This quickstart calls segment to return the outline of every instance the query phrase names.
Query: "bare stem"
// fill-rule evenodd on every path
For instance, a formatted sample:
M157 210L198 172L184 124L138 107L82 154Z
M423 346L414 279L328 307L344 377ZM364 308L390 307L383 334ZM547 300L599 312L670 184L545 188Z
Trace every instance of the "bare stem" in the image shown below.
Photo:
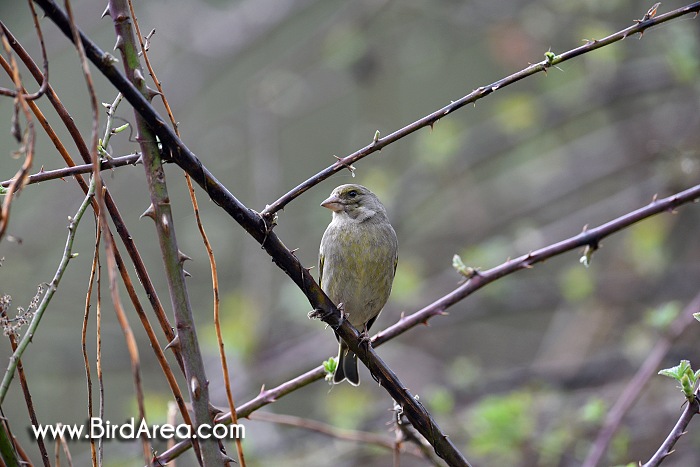
M45 293L26 331L9 360L9 363L2 380L0 384L0 407L3 403L18 364L22 355L30 343L36 332L43 316L53 296L57 289L58 285L66 270L69 261L73 258L72 249L73 243L78 225L94 194L95 184L94 179L90 184L90 188L87 195L84 199L75 215L70 221L68 228L68 234L63 254L56 272Z

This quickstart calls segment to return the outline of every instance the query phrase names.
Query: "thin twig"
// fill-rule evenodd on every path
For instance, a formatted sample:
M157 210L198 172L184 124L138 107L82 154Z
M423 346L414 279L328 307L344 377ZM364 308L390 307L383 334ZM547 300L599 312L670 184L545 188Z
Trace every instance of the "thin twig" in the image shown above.
M92 378L87 350L87 330L89 319L90 309L90 305L92 298L92 292L95 279L99 265L99 250L101 235L101 230L99 222L96 222L95 245L93 252L93 259L89 276L84 309L83 322L81 332L81 349L82 351L86 376L87 394L87 407L88 417L90 420L94 416L93 403ZM93 467L98 467L97 451L94 438L90 437L91 458ZM100 349L98 344L98 354Z
M139 279L154 310L163 331L168 341L173 340L174 334L152 282L133 240L107 188L103 190L107 207L117 230L133 262ZM162 368L185 423L192 424L176 379L163 352L137 295L125 264L118 249L114 248L116 263L128 294L146 332L157 359ZM90 161L91 157L83 139L73 120L51 86L48 87L47 96L75 141L83 160ZM70 169L74 167L80 169L76 172L87 172L94 168L92 163L80 166L75 165L69 153L34 102L30 100L28 104ZM97 307L97 354L96 367L100 396L100 407L99 416L104 419L104 390L101 361L101 292L99 287L100 279L98 274ZM13 48L38 82L42 79L39 69L17 40L6 30ZM88 186L78 173L72 173L83 191L87 194ZM98 441L98 464L102 465L103 446L103 438ZM119 157L111 160L101 161L101 167L109 167L113 164L121 162ZM171 347L180 366L182 369L182 361L179 351L176 347ZM114 245L112 233L108 228L107 233L110 243ZM140 154L125 157L132 157L134 163L140 158ZM93 210L98 213L97 203L93 199ZM10 67L5 65L1 55L0 62L8 71Z
M15 98L15 105L12 124L12 131L16 139L23 144L24 160L21 167L17 172L5 194L0 211L0 239L1 241L9 224L11 206L14 196L22 187L33 163L35 144L35 133L33 120L29 111L28 102L24 97L23 90L23 86L21 81L17 64L14 57L11 53L8 35L4 33L0 36L0 40L5 51L10 56L9 65L10 69L8 73L13 82L17 91ZM19 126L19 112L20 108L25 118L27 126L26 134L23 136Z
M49 284L45 293L27 329L9 360L9 363L2 380L0 384L0 407L3 403L18 364L21 357L34 336L37 330L43 316L53 296L57 289L58 285L66 270L68 263L74 256L72 253L72 247L78 225L94 194L95 183L91 181L89 193L84 199L74 217L70 219L68 227L68 234L62 257L53 279Z
M214 322L220 355L224 385L230 412L234 415L233 424L237 423L235 416L235 403L233 397L228 366L220 323L220 300L218 274L212 246L204 229L194 188L189 174L185 173L186 182L197 226L208 256L212 283ZM139 42L142 57L152 79L161 98L176 135L180 137L179 127L164 92L150 61L148 54L148 48L144 42L132 1L128 0L128 4L135 30L135 34ZM241 438L236 437L235 442L240 467L246 467Z
M17 370L20 383L31 422L33 426L39 426L39 424L25 374L21 359L19 359L17 365ZM36 439L43 463L45 467L50 467L50 461L43 437L37 437ZM9 338L12 351L15 352L17 348L17 343L15 333L9 333ZM5 310L1 309L0 315L2 318L6 318Z
M102 291L101 284L102 280L100 256L97 254L97 286L95 335L96 347L95 351L96 355L96 359L95 363L99 393L99 408L98 415L101 420L105 420L105 390L102 363L102 358L103 354L102 347ZM97 456L97 465L102 467L104 455L104 440L102 437L98 439ZM110 236L112 232L107 232Z
M109 191L105 188L104 193L105 204L120 238L125 246L126 250L134 265L139 281L142 286L158 320L167 341L172 341L175 334L144 263L129 231ZM47 96L74 141L83 161L92 165L93 161L89 150L74 120L58 97L50 84L47 91ZM68 166L76 166L67 150L33 101L28 101L30 107ZM37 65L15 37L10 32L6 31L9 40L14 51L29 70L37 82L43 82L43 76ZM85 194L88 190L87 184L79 174L75 174L74 178ZM178 348L174 346L171 348L180 367L184 373L181 356ZM116 249L117 255L117 264L121 270L126 271L126 267ZM132 299L136 298L134 305L137 309L141 308L138 298L134 295ZM97 202L93 201L93 210L98 211ZM4 61L0 55L0 63Z
M700 198L700 184L662 199L654 199L650 204L612 220L598 227L586 230L574 236L513 259L486 271L479 271L465 283L453 291L413 314L404 318L394 325L382 331L376 336L375 345L382 343L405 332L416 325L425 323L431 317L442 314L448 308L483 287L502 277L523 269L530 269L536 264L566 252L579 248L590 246L595 249L603 239L619 231L645 219L663 212L672 212L681 205L694 202Z
M93 169L92 164L82 164L53 170L41 171L28 177L25 185L29 185L56 179L61 179L81 174L90 173ZM128 165L136 165L140 163L140 152L118 157L107 160L103 160L100 165L100 170L107 170ZM4 187L8 187L14 179L0 182L0 186Z
M100 171L100 158L98 151L99 108L91 74L83 45L79 38L79 30L72 14L71 4L70 0L64 0L71 34L80 60L91 104L92 117L90 155L93 166L92 178L95 185L95 193L98 206L97 214L98 220L103 230L107 231L109 227L105 206L105 198ZM140 362L137 343L123 308L118 289L117 277L116 246L111 235L107 235L105 239L110 292L116 315L123 332L129 354L134 382L138 412L140 420L146 420L144 396L140 370ZM140 437L143 451L144 461L148 463L151 453L151 440L143 432Z
M205 425L211 425L212 419L209 402L209 385L198 340L196 336L196 329L182 265L182 254L179 249L175 229L175 225L158 143L153 130L140 113L134 107L136 124L151 204L148 210L152 215L155 225L177 329L177 337L176 344L182 353L189 397L192 409L195 428ZM146 86L142 69L139 62L135 36L126 0L110 0L108 8L117 38L116 47L120 54L128 81L135 86L140 96L149 100L156 94ZM201 461L204 465L220 465L224 459L217 440L201 438L198 443L200 449ZM73 40L82 43L77 36Z

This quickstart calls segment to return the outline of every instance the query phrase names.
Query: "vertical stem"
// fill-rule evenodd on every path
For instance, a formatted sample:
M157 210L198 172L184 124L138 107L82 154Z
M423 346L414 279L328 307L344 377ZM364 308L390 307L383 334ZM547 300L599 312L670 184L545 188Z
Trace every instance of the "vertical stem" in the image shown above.
M146 177L152 203L147 213L155 222L175 318L177 333L177 343L182 353L188 390L194 413L194 424L196 428L204 424L212 425L212 418L209 408L208 380L206 376L185 281L185 277L177 244L171 207L161 159L156 138L152 130L138 112L135 113L137 136L141 149ZM147 88L141 67L130 15L126 0L109 0L109 12L115 27L117 38L116 48L120 51L126 74L128 78L146 98L150 99L153 95ZM216 441L211 439L199 442L202 466L223 465L224 461Z

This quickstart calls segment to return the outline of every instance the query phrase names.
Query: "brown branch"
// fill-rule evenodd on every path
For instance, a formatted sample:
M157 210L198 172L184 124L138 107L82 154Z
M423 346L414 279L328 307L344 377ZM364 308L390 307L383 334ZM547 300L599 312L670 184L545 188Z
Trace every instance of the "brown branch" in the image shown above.
M634 376L628 383L606 416L604 423L585 460L581 467L593 467L597 466L605 453L613 436L617 431L624 416L638 399L640 394L650 379L657 374L659 366L675 341L695 320L692 314L700 312L700 293L684 308L681 313L670 325L667 333L658 340Z
M30 420L33 426L39 426L39 425L31 395L21 359L17 362L17 373L19 378L20 384L28 411ZM50 467L50 462L43 438L37 436L36 440L41 456L44 467ZM17 342L16 335L11 332L8 336L10 341L11 349L13 353L17 350ZM7 318L6 313L4 308L0 308L0 315L3 319ZM19 447L17 442L15 447Z
M92 172L93 168L92 164L81 164L48 171L43 170L26 178L26 185L43 182L51 180L64 178ZM128 165L136 165L140 163L140 153L135 153L124 156L116 157L110 159L102 160L100 164L100 170L107 170ZM0 186L7 187L13 182L14 178L0 183Z
M91 139L90 154L93 167L92 177L95 184L95 196L98 206L97 212L98 222L103 231L110 230L105 207L105 196L100 171L100 159L98 149L99 108L91 74L83 45L79 38L79 31L73 16L70 0L65 0L66 13L74 44L78 53L91 103L92 117ZM112 235L105 236L106 242L107 267L111 297L117 319L124 335L126 345L130 360L138 410L139 419L146 420L145 399L142 382L140 360L137 342L123 307L119 293L117 277L118 265L116 259L117 249ZM140 437L145 462L148 462L152 450L151 441L144 432Z
M700 184L691 188L662 199L655 199L648 205L626 214L595 228L587 230L567 239L542 248L508 261L489 270L476 272L473 277L452 292L379 333L373 342L380 344L405 332L416 325L425 323L429 319L434 316L443 314L446 309L470 295L476 291L502 277L523 269L530 269L536 264L566 252L579 248L588 246L594 250L599 246L601 240L644 219L663 212L673 212L677 207L700 199Z
M28 0L28 2L39 42L40 47L43 60L43 79L39 89L36 93L28 94L25 90L19 91L17 90L13 91L4 89L0 89L0 94L13 97L17 97L18 94L21 94L23 99L27 101L32 101L37 99L44 95L48 88L49 82L49 64L42 31L40 25L32 0ZM6 36L9 32L2 21L0 21L0 28Z
M693 416L699 413L700 409L700 403L698 400L698 391L696 391L695 396L692 401L687 403L682 414L674 427L662 444L650 460L645 463L642 467L655 467L661 464L669 455L673 453L673 447L678 440L686 433L686 429Z
M700 12L700 2L696 2L661 15L648 17L642 20L635 20L635 24L599 40L589 40L583 45L558 55L549 53L545 54L545 60L531 65L517 72L485 86L480 87L463 97L443 107L384 137L378 138L378 132L370 144L342 158L336 157L337 162L303 182L265 208L261 214L270 220L275 213L282 209L290 202L309 189L337 172L352 167L353 163L425 127L431 127L440 119L469 104L474 103L494 92L539 72L547 72L551 67L626 38L637 33L641 35L647 29L657 25L688 14Z
M230 412L233 416L233 423L238 424L235 415L235 407L230 380L228 366L220 324L220 301L218 275L217 268L212 246L203 226L195 191L190 176L185 172L186 184L195 216L196 223L206 251L210 266L212 283L214 322L220 355L224 385ZM140 50L149 73L163 102L166 111L176 135L180 137L178 126L171 108L149 59L147 52L148 48L144 43L143 37L140 31L138 20L134 10L132 1L128 0L129 9L133 22L136 36L139 42ZM235 442L240 467L246 467L241 438L236 437Z
M4 51L9 55L8 74L12 80L16 90L14 111L12 121L12 132L16 139L23 144L24 160L21 167L17 172L5 194L0 211L0 241L3 237L9 224L12 201L15 193L19 191L23 185L33 163L35 144L35 132L33 120L28 105L32 102L26 100L22 91L23 87L20 76L17 64L14 57L11 53L8 35L3 33L0 37ZM19 111L21 110L26 121L27 127L26 134L23 136L19 126Z
M422 309L402 319L397 323L380 332L372 338L372 347L378 347L418 325L426 323L431 317L444 315L445 310L481 288L497 279L521 270L531 269L533 264L576 249L593 242L599 244L602 239L644 219L694 201L700 198L700 184L692 188L660 200L655 200L649 205L617 218L607 223L578 235L543 248L534 252L506 262L501 265L480 273L466 283ZM263 388L258 396L238 407L237 416L242 418L292 392L325 377L324 366L319 366L272 389ZM166 463L188 448L188 442L184 441L159 456L160 460ZM216 418L216 423L232 423L231 414L223 414Z
M101 231L100 224L96 223L95 244L93 252L93 258L89 276L84 309L83 322L81 330L81 348L83 356L86 380L87 392L87 407L88 417L90 420L94 416L93 401L93 391L91 371L87 349L87 331L89 319L93 288L99 267L99 249L101 241ZM98 467L97 451L94 438L90 437L90 444L92 467ZM98 320L96 333L98 340L98 353L101 351L99 342L101 335Z
M107 188L104 191L106 205L118 232L134 264L140 282L144 288L168 341L173 340L174 333L165 313L139 253L127 228ZM119 250L115 248L115 259L124 284L135 310L141 321L157 359L162 368L184 421L191 425L191 420L176 379L170 367L141 304ZM46 94L73 138L83 159L90 162L90 154L73 120L50 85ZM80 173L91 171L92 163L80 166L76 166L67 150L34 102L28 101L29 105L58 151L70 168L75 167ZM101 310L100 290L98 286L97 322L97 359L96 363L100 396L100 417L103 417L104 405L101 360L101 347L100 332ZM37 81L42 81L42 75L35 63L9 31L6 31L17 54L29 69ZM78 173L73 175L83 191L87 194L88 186ZM110 161L102 161L101 168L109 167L123 158L114 158ZM182 361L178 348L173 348L176 359L182 368ZM101 464L102 452L102 440L99 440L98 464ZM111 231L107 229L107 234L114 245ZM135 162L141 155L126 156L133 157ZM95 201L92 208L97 212L97 205Z
M136 125L151 203L147 211L154 221L157 233L177 329L177 336L173 343L179 347L182 354L189 398L193 409L193 419L195 427L212 424L209 399L209 384L205 370L186 284L183 266L183 256L178 247L175 230L175 226L158 144L152 129L140 113L135 109ZM133 28L128 6L126 0L110 0L108 10L112 19L117 39L115 48L120 51L126 77L137 89L141 96L149 100L157 94L147 87L139 61ZM223 465L225 459L219 448L219 443L214 439L203 439L198 442L202 465L209 466ZM73 41L83 43L76 36Z

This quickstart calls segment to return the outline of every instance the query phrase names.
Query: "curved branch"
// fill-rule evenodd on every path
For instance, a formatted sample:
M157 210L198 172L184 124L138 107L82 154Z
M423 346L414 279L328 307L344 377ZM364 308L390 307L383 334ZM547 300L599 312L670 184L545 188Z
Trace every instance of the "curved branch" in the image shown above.
M488 270L477 272L465 283L450 293L379 333L373 342L378 345L405 332L416 325L425 323L428 319L436 315L441 315L446 309L470 295L479 289L502 277L523 269L530 269L536 264L566 252L582 247L590 247L592 251L597 249L601 241L612 234L654 215L667 211L672 212L676 207L700 200L700 184L691 188L662 199L655 199L648 205L619 217L595 228L584 231L577 235L518 257Z
M434 316L443 315L445 310L481 288L497 279L524 269L531 269L533 264L590 244L599 244L601 240L635 223L668 210L672 210L684 204L700 199L700 184L684 191L660 200L655 200L649 205L617 218L600 226L515 259L483 272L453 291L420 310L402 319L397 323L378 333L372 340L372 347L377 347L416 326L425 323ZM245 418L258 409L276 401L281 397L325 377L324 366L319 366L272 389L263 389L258 396L237 408L237 418ZM159 456L158 460L165 464L190 447L189 442L184 440ZM231 413L221 415L216 419L216 423L232 423ZM479 277L479 282L473 281Z
M275 213L282 209L290 202L307 190L336 173L346 168L351 168L353 163L371 154L380 150L406 136L428 126L432 127L438 120L468 104L474 103L479 100L498 90L539 72L546 72L551 67L597 49L622 40L631 35L638 34L642 35L645 30L657 25L694 12L696 17L700 11L700 2L696 2L661 15L654 16L656 9L651 10L640 20L635 20L635 24L599 40L587 40L586 44L558 55L549 52L545 54L545 60L528 66L520 71L503 78L486 86L482 86L463 97L382 138L376 133L372 143L342 158L338 158L337 162L303 182L264 209L261 214L270 219Z

